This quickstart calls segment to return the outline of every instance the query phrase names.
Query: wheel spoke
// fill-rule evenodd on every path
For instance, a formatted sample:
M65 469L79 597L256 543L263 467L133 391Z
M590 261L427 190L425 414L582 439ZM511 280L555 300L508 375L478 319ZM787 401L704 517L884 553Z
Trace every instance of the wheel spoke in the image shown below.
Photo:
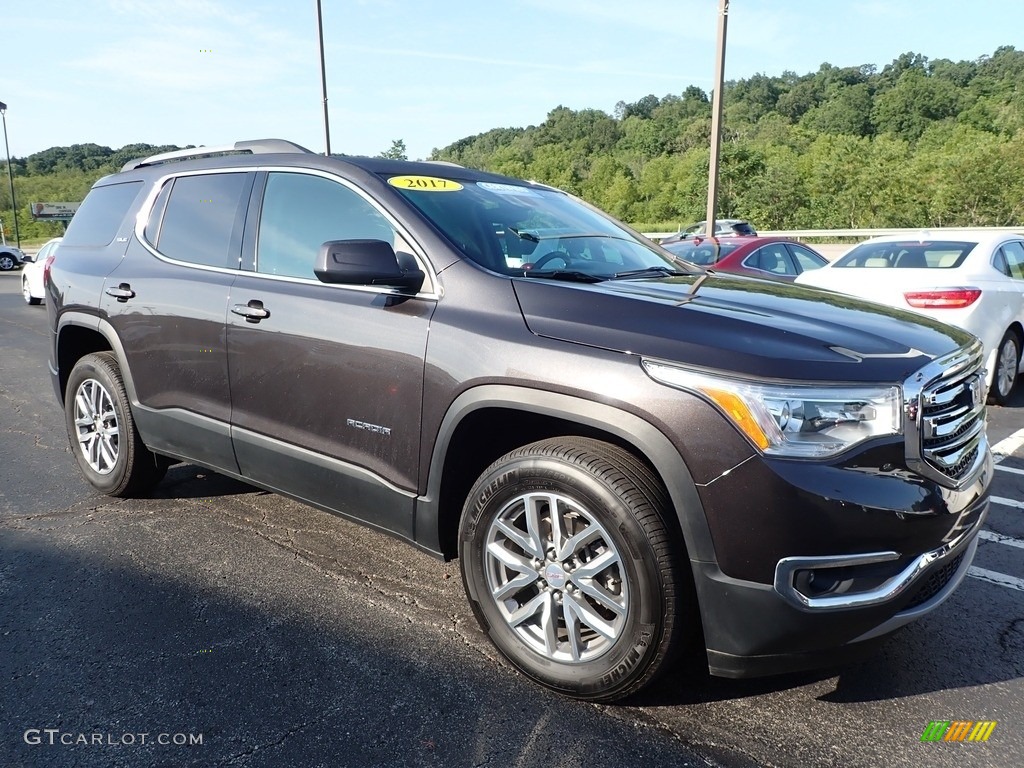
M573 579L573 581L583 593L592 598L605 608L613 612L617 615L622 615L625 611L625 601L622 595L614 595L602 586L591 580L587 579L583 580Z
M569 643L571 656L573 661L580 661L583 650L583 643L580 631L579 615L574 609L574 603L571 599L567 600L563 599L562 609Z
M567 609L572 610L584 624L595 631L607 640L612 641L616 639L617 634L613 625L596 614L585 602L575 600L570 594L565 594L562 599Z
M614 549L609 548L591 560L583 564L576 569L573 574L578 579L588 579L593 578L611 565L619 563L619 557L617 553Z
M549 658L554 656L558 650L558 623L552 594L548 592L544 592L540 595L545 598L541 615L541 627L546 653Z
M603 532L598 526L588 525L587 528L571 537L566 540L557 555L557 559L564 561L568 559L596 538L603 537Z
M564 530L562 514L562 508L557 497L548 495L547 500L551 525L551 544L553 549L557 552L562 548L564 536Z
M116 463L117 453L116 445L114 445L109 436L103 435L99 440L101 456L106 467L112 467Z
M94 418L95 412L92 407L87 389L83 386L78 392L76 396L76 410L83 414L83 418L87 419L90 421Z
M548 592L541 592L525 604L508 614L507 619L510 626L517 627L528 619L543 611L546 603L550 596Z
M527 535L504 520L498 520L496 526L503 534L520 548L524 552L535 558L544 559L544 552L543 547L540 541L531 535Z
M544 558L546 549L540 521L540 511L538 507L537 501L539 497L535 496L528 496L525 500L525 512L527 525L527 529L535 551L540 559Z

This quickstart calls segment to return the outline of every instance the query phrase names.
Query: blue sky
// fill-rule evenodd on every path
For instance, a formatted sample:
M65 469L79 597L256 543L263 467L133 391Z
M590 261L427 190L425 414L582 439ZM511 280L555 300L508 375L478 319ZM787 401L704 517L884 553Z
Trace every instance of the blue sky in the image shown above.
M613 111L616 102L681 92L691 83L709 91L713 74L718 0L322 0L333 152L375 155L402 138L412 159L427 157L431 150L492 128L537 125L557 105ZM254 138L281 137L324 151L314 0L55 0L38 3L10 1L0 20L0 100L8 104L7 123L11 155L21 157L53 146L92 142L117 148L128 143L213 145ZM972 60L1018 42L1024 23L1024 1L994 0L965 4L960 0L731 0L726 79L740 79L756 73L813 72L825 61L837 66L885 65L907 50L935 59Z

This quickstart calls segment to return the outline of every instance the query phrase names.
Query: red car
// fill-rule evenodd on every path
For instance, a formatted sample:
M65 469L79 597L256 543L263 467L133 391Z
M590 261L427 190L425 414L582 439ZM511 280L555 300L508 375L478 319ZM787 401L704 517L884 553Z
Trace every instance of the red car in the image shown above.
M753 276L793 281L801 272L820 268L829 262L824 257L804 244L784 238L741 236L686 240L663 245L669 252L689 262L704 266L710 266L717 270Z

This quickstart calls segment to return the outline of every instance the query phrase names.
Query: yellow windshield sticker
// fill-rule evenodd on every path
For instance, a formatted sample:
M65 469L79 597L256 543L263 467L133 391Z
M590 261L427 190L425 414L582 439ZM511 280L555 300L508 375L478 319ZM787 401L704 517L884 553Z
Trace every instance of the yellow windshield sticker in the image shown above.
M406 175L392 177L387 180L389 184L398 188L418 191L437 192L459 191L463 189L463 184L447 179L426 176Z

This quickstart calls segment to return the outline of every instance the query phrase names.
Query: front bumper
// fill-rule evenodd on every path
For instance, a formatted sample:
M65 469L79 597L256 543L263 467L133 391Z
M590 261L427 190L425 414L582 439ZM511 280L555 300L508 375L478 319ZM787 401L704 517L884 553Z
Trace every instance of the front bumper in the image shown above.
M947 489L911 473L887 469L891 455L884 447L838 465L802 464L755 460L700 490L715 545L717 562L692 562L702 617L710 671L717 676L742 677L784 673L851 660L873 650L875 641L941 605L965 578L977 547L977 537L986 517L992 464L988 450L975 477L958 490ZM756 510L749 502L756 487Z

